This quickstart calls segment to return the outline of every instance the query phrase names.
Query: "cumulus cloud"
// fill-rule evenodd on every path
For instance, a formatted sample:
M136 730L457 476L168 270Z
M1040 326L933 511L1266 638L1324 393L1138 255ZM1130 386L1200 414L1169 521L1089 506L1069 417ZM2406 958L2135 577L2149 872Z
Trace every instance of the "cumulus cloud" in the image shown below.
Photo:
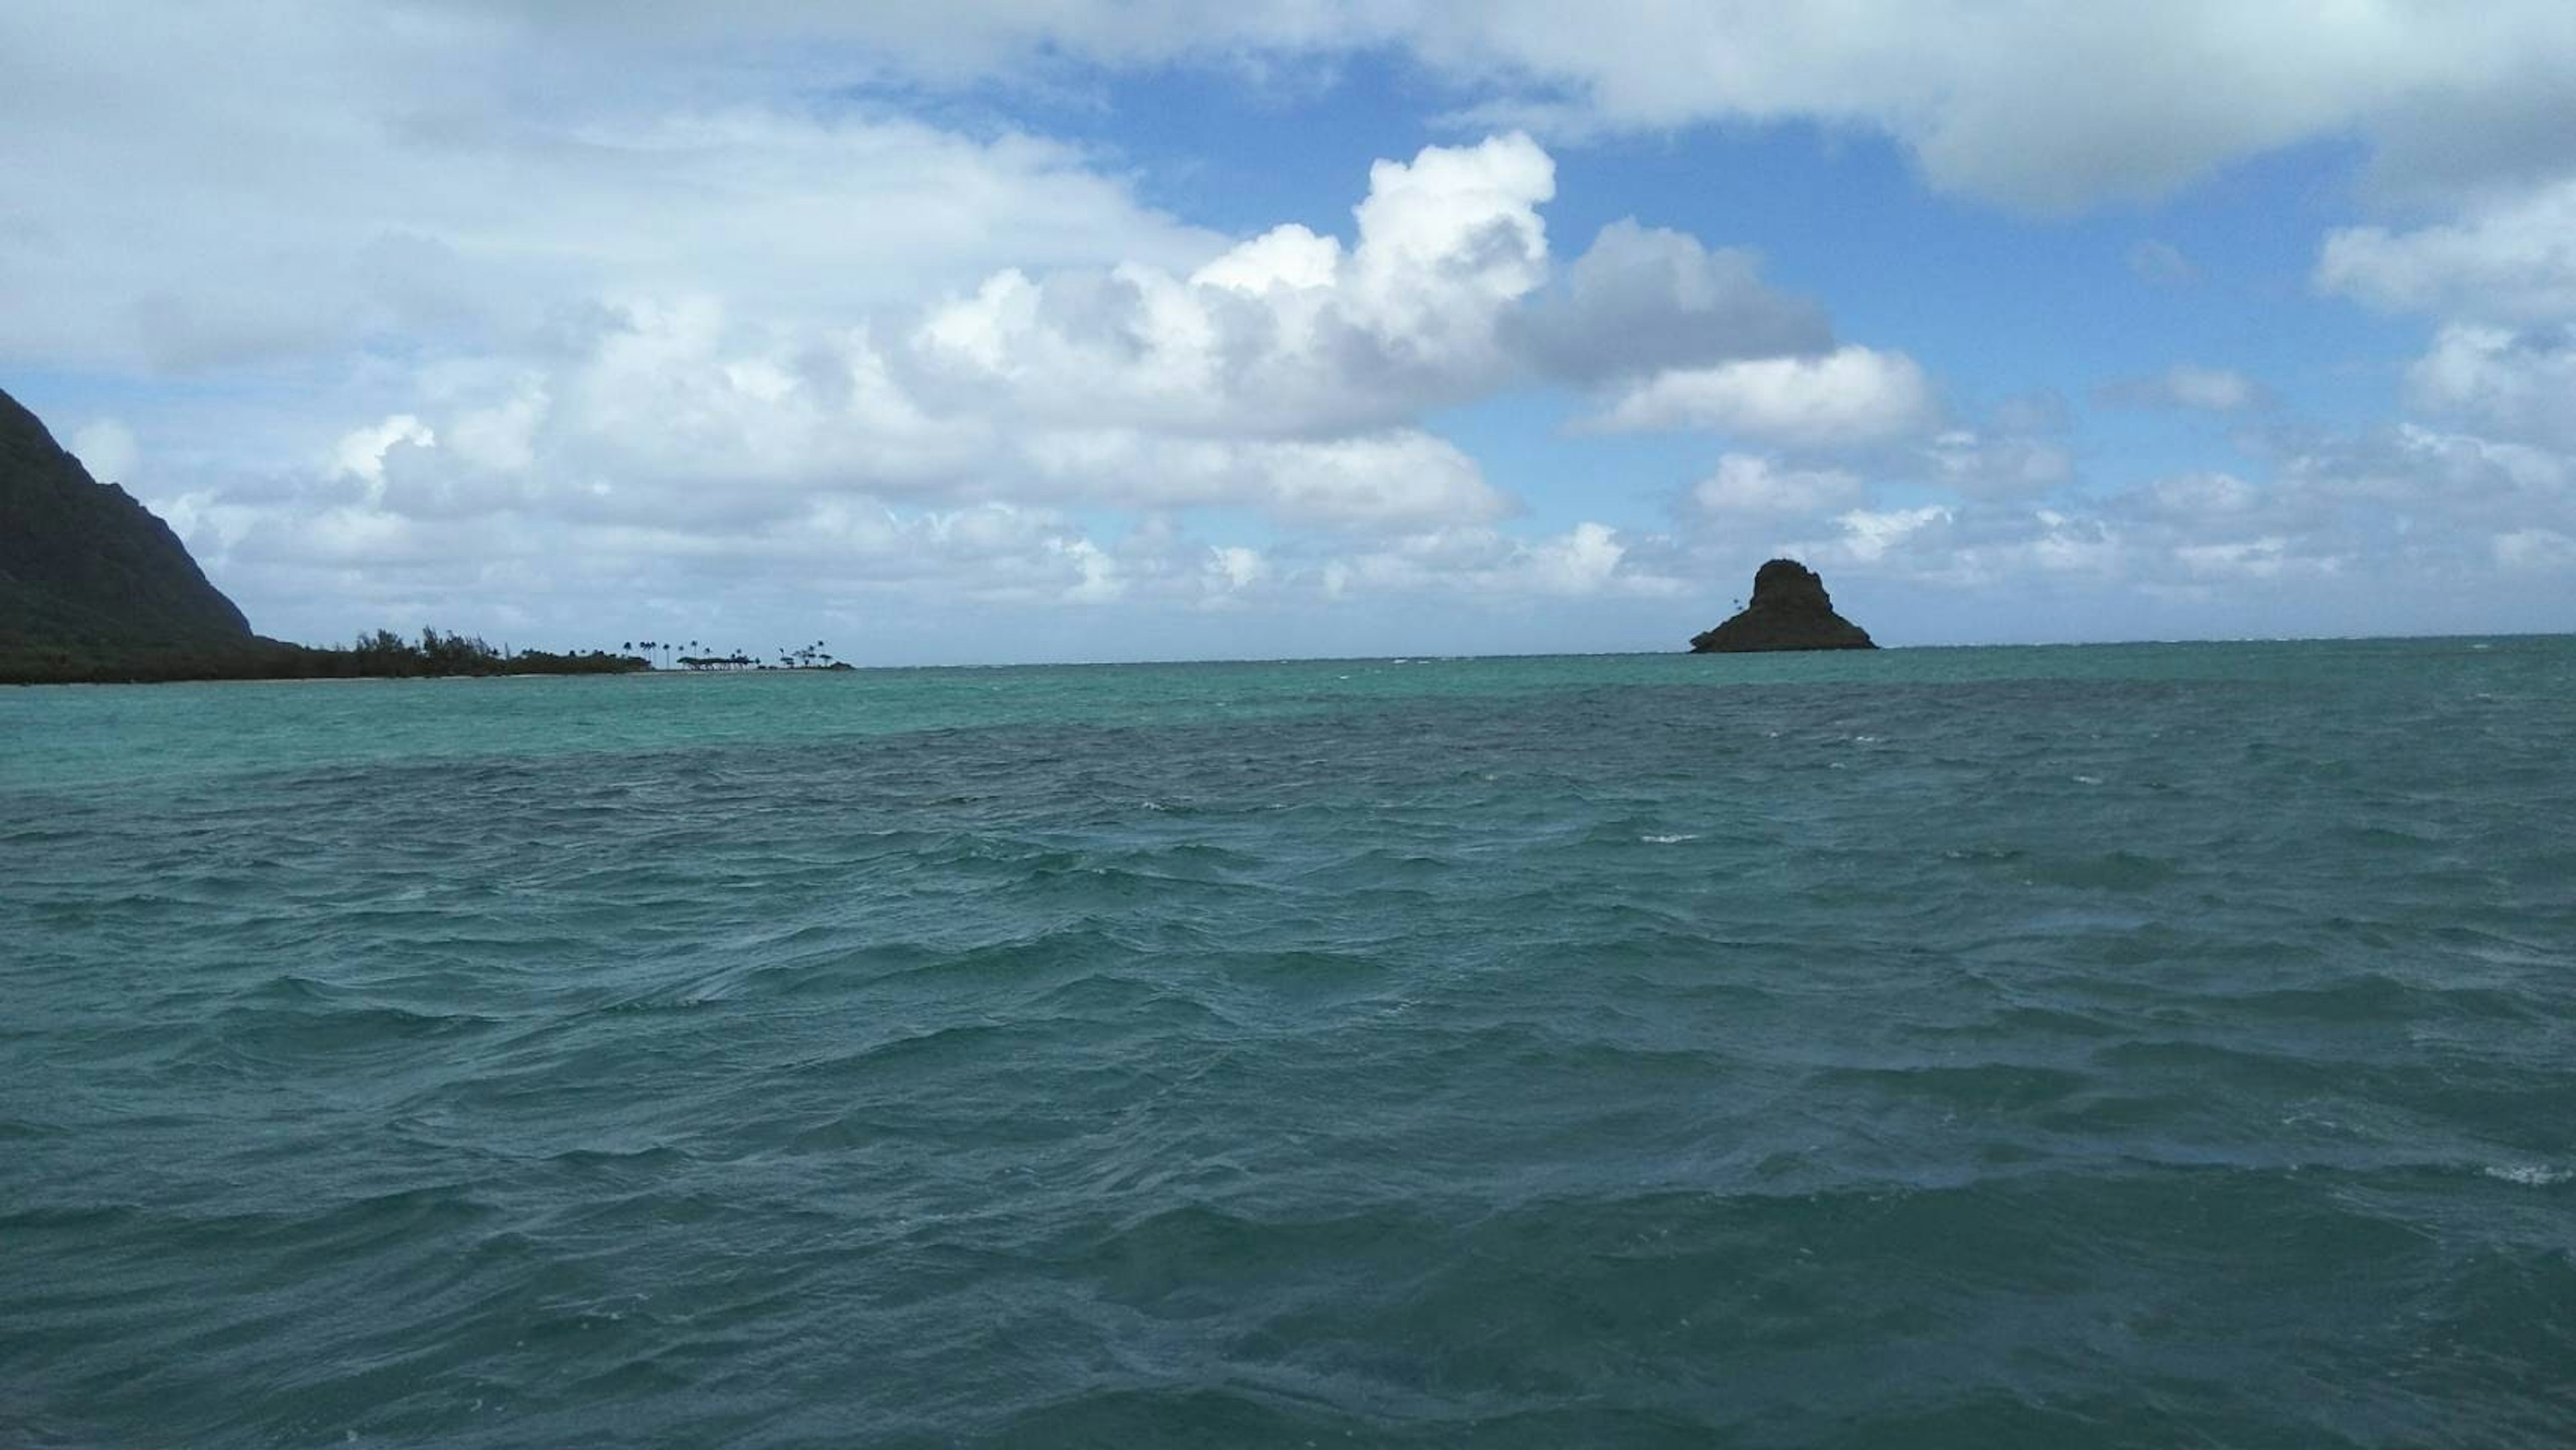
M116 419L104 418L91 421L77 429L68 440L67 447L95 479L105 482L115 482L131 477L140 457L140 447L132 431Z
M178 8L105 1L0 9L0 363L44 375L214 376L229 409L138 411L72 437L103 473L124 465L267 624L347 623L346 599L472 625L459 602L537 627L611 596L703 609L1064 605L1075 614L1397 590L1484 599L1649 597L1685 586L1712 535L1803 530L1848 567L1934 581L2103 576L2157 588L2373 574L2468 557L2539 579L2564 566L2576 219L2562 156L2576 18L2519 0L2465 12L2302 4L2015 9L1963 3L1565 7L1509 0L1467 11L1290 0L1164 5L739 6L219 0ZM2382 187L2447 198L2457 214L2430 226L2344 228L2318 254L2320 290L2433 320L2406 398L2443 426L2299 441L2277 416L2239 425L2278 443L2265 465L2100 495L2080 488L2061 407L1956 414L1912 355L1838 340L1818 305L1771 288L1754 253L1624 219L1568 261L1547 230L1557 166L1535 136L1790 119L1893 137L1933 187L2047 212L2160 194L2231 160L2323 135L2371 147ZM981 120L943 127L897 113L884 98L1029 71L1093 82L1092 66L1289 66L1394 50L1459 84L1492 137L1379 162L1349 212L1223 236L1158 211L1118 158ZM1448 409L1537 383L1584 389L1599 431L1717 433L1727 451L1687 491L1674 538L1593 521L1542 534L1442 427ZM2180 368L2105 391L2104 400L2241 414L2266 401L2259 383L2219 368ZM2193 259L2151 240L2125 259L2150 282L2189 283Z
M1747 250L1708 248L1689 235L1622 219L1603 228L1588 251L1570 266L1564 291L1515 316L1514 325L1538 372L1582 384L1665 368L1688 367L1736 359L1825 352L1832 346L1832 331L1820 306L1776 293L1761 283L1759 258Z
M2309 508L2348 508L2375 518L2401 522L2420 547L2430 547L2480 530L2576 519L2576 458L2559 451L2475 434L2406 424L2353 435L2331 435L2285 453L2276 460L2276 500ZM2418 517L2442 525L2437 529L2415 529Z
M2576 326L2518 331L2460 323L2441 328L2430 350L2409 367L2406 376L2407 396L2418 408L2469 419L2501 436L2576 450Z
M1420 430L1403 429L1327 440L1224 440L1164 437L1127 430L1070 430L1034 434L1017 444L1029 474L1015 489L1130 507L1253 506L1286 523L1365 531L1493 521L1513 512L1513 502L1487 482L1477 464L1453 444Z
M2371 225L2340 229L2325 238L2315 272L2317 286L2387 310L2429 313L2490 324L2521 325L2576 319L2576 178L2489 197L2458 220L2402 232Z
M2389 624L2373 611L2398 594L2422 610L2467 610L2458 622L2475 626L2476 608L2462 605L2445 582L2505 565L2531 590L2544 590L2576 565L2560 541L2576 537L2576 459L2562 451L2402 424L2360 433L2316 435L2271 456L2268 482L2214 470L2167 475L2126 490L2037 505L2004 499L1850 508L1829 517L1824 530L1783 541L1782 547L1822 568L1964 594L2043 590L2060 599L2105 591L2202 610L2200 627L2271 632L2266 617L2247 614L2249 588L2272 600L2308 598L2307 628L2338 618Z
M2289 538L2275 535L2251 539L2177 546L2173 552L2175 559L2190 573L2221 578L2270 580L2291 573L2330 574L2340 572L2344 562L2340 557L2301 554Z
M2042 494L2072 483L2076 475L2074 460L2063 439L2068 425L2063 401L2051 392L2012 399L1997 407L1983 427L1951 427L1935 435L1919 452L1924 476L1967 498L1998 498Z
M1610 432L1703 430L1805 448L1868 447L1922 434L1939 420L1939 406L1932 384L1922 368L1907 355L1850 345L1818 357L1773 358L1663 371L1620 390L1589 426Z
M1909 508L1881 510L1850 510L1835 519L1842 533L1826 543L1808 545L1801 553L1868 565L1887 559L1891 552L1928 531L1946 529L1957 517L1952 509L1935 504Z
M2558 571L2576 570L2576 538L2551 528L2521 528L2495 534L2491 541L2492 553L2499 564L2511 570Z
M1554 194L1554 162L1526 136L1510 134L1467 147L1427 147L1409 162L1381 161L1372 168L1368 196L1354 209L1355 245L1286 225L1228 250L1184 276L1142 264L1036 279L1008 269L925 317L907 340L923 387L952 400L970 394L1036 423L1118 423L1200 433L1317 435L1385 425L1491 385L1511 370L1500 334L1505 317L1547 278L1548 245L1537 208Z
M1864 493L1859 475L1840 469L1791 467L1765 455L1730 453L1722 456L1713 472L1693 485L1690 496L1698 508L1716 516L1782 516L1821 513L1855 505Z
M2405 398L2411 407L2508 443L2576 451L2576 252L2576 179L2494 190L2473 202L2453 221L2399 232L2376 226L2341 229L2325 238L2313 276L2318 288L2386 310L2429 314L2436 324L2428 349L2404 372Z
M1798 542L1794 547L1811 561L1866 577L1887 577L1959 592L2038 587L2056 592L2172 582L2187 585L2230 573L2264 577L2312 564L2285 539L2211 539L2189 528L2141 523L2118 508L2081 510L1999 504L1849 511L1832 521L1837 531Z
M1408 535L1330 559L1315 571L1325 593L1340 596L1365 590L1398 593L1435 591L1505 599L1538 596L1574 598L1608 594L1666 598L1688 592L1689 582L1653 569L1630 567L1631 543L1625 534L1606 524L1586 520L1560 534L1533 540L1516 539L1487 528L1442 529Z
M1559 372L1642 373L1674 357L1742 356L1828 337L1820 313L1764 290L1750 256L1628 224L1613 225L1557 287L1540 209L1554 191L1554 161L1526 136L1508 135L1376 164L1345 239L1288 223L1229 245L1194 246L1186 268L1144 258L1051 269L1003 266L903 304L780 306L766 287L655 288L592 276L536 328L460 332L415 355L376 359L308 399L304 441L204 489L167 501L201 552L276 629L348 608L407 609L443 598L517 623L536 630L600 597L742 598L804 571L830 579L829 600L894 586L993 608L1015 601L1144 608L1398 590L1581 597L1670 590L1606 523L1525 539L1496 528L1520 510L1465 451L1422 425L1430 409ZM1191 535L1189 516L1252 514L1277 535L1268 546ZM1667 308L1633 365L1619 361L1617 338Z
M334 450L334 463L338 473L376 485L384 480L387 454L399 446L435 448L436 435L416 417L406 413L392 416L380 422L353 430L344 436Z
M2186 523L2244 514L2257 506L2261 492L2250 482L2226 472L2191 472L2155 480L2142 493L2135 503L2150 515L2169 521Z

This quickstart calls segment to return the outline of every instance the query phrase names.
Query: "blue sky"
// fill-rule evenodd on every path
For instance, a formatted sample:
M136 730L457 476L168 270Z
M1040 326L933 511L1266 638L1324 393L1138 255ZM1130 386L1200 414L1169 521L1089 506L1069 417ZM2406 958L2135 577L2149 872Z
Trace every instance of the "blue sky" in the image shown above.
M924 12L766 0L741 5L223 0L192 7L37 0L0 12L0 379L93 467L160 510L264 633L315 641L428 624L549 647L677 637L763 650L822 637L863 663L1672 648L1728 611L1764 557L1799 556L1888 644L2565 629L2576 597L2576 229L2576 23L2560 5L1868 3L1554 6L973 0Z

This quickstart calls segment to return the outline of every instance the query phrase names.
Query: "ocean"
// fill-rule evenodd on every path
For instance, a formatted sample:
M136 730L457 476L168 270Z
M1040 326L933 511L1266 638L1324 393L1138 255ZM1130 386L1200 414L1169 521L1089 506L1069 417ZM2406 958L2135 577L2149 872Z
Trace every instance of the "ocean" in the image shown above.
M15 1446L2371 1446L2562 1446L2576 1440L2576 638L1946 649L1790 656L1429 659L624 678L0 690L0 1443Z

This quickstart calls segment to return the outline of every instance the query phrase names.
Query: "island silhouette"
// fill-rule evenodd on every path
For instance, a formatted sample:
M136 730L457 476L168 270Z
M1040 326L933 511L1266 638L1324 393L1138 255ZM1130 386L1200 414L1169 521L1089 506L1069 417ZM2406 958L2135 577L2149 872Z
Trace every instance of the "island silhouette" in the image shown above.
M1819 575L1794 559L1775 558L1764 563L1756 573L1751 600L1739 613L1690 639L1693 653L1753 652L1877 648L1868 633L1836 612Z

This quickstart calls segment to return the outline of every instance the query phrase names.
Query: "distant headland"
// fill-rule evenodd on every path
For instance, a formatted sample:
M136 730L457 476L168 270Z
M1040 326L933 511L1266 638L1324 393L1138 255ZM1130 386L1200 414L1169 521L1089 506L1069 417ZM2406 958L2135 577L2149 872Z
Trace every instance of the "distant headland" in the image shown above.
M1819 575L1797 561L1775 557L1757 570L1750 602L1739 612L1718 625L1691 638L1693 653L1748 652L1877 648L1867 632L1836 613Z
M660 662L687 672L847 669L821 643L779 650L774 664L737 649L718 655L699 645L644 641L571 652L512 650L466 635L425 628L416 640L378 629L342 647L312 647L257 635L239 608L210 583L170 527L117 484L97 482L31 411L0 390L0 683L68 683L644 673Z

